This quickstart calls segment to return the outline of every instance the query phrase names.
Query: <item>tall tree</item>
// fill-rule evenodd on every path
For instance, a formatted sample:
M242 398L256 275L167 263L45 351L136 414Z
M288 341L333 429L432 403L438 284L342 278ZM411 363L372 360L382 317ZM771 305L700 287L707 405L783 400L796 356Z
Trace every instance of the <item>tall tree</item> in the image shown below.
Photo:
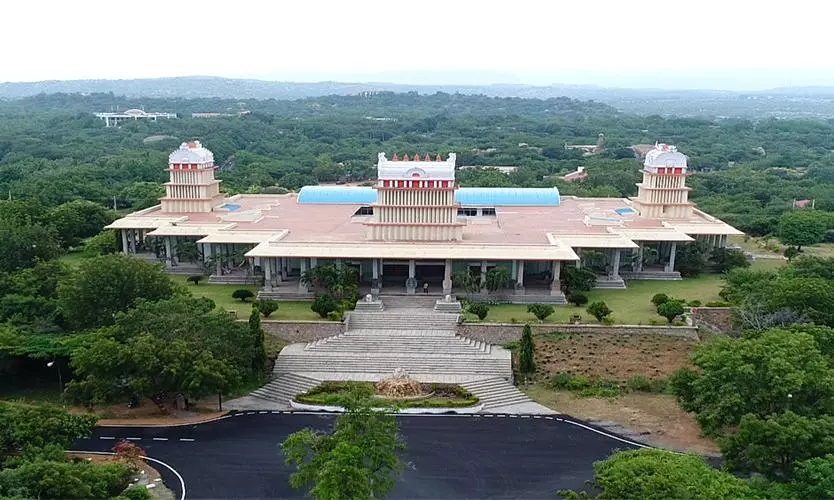
M345 413L338 417L331 432L327 433L306 429L291 434L281 445L287 464L297 469L290 476L290 484L295 488L309 487L309 494L319 500L364 499L383 498L394 488L396 479L403 466L400 454L406 448L398 433L398 427L395 416L371 409L368 399L355 398L347 404Z
M521 339L519 345L519 371L521 374L528 375L534 373L536 368L534 356L535 354L535 347L532 335L532 331L530 325L526 324L523 328Z
M160 266L138 259L118 254L114 254L84 260L74 275L60 283L58 291L61 303L62 314L75 329L93 328L113 323L117 313L127 310L141 299L154 301L169 298L180 291L163 271Z
M830 216L824 213L813 210L803 209L786 213L780 218L777 230L777 233L781 241L787 245L795 246L801 250L801 247L822 242L824 238Z

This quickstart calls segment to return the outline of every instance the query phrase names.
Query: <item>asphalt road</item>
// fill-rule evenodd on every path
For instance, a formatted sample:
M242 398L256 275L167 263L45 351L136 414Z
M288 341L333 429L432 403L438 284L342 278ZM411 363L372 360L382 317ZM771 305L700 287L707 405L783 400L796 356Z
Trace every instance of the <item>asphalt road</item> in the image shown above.
M615 449L629 449L634 446L552 417L399 416L400 428L407 445L405 457L407 465L391 498L524 498L553 498L554 492L561 489L581 489L593 473L592 462L605 458ZM288 484L289 469L284 463L279 446L288 434L305 427L327 429L334 421L331 415L265 413L245 414L202 425L160 428L99 428L91 438L77 441L75 450L109 451L117 439L132 438L151 456L173 466L185 480L187 498L302 498L306 492L292 489ZM179 480L163 467L158 467L167 485L180 495Z

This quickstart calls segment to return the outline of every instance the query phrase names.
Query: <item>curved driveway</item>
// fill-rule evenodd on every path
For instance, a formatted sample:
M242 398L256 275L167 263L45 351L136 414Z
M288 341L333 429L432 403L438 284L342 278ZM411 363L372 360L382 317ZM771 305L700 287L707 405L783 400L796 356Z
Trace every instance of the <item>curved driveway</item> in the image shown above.
M400 429L408 447L404 457L407 465L391 498L525 498L553 498L554 492L561 489L580 489L593 475L592 462L605 458L616 449L629 449L635 446L570 423L579 423L566 418L539 416L478 416L399 416ZM188 498L281 498L304 497L304 492L291 489L287 480L291 469L284 464L279 445L288 434L305 427L328 429L335 416L269 412L246 413L205 424L159 428L97 428L93 437L75 443L75 449L109 451L117 439L132 438L150 455L174 467L185 479ZM166 483L179 494L179 483L169 471L160 470Z

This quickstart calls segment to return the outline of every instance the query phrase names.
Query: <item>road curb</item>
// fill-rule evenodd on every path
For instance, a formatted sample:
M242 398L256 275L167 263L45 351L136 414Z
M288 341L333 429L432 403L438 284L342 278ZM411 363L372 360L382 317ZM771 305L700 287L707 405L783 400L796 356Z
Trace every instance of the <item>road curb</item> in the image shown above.
M105 428L127 427L148 428L156 428L179 427L209 423L225 419L230 417L236 412L229 411L217 417L190 422L176 423L145 424L129 423L129 422L114 424L115 423L96 424L96 427Z

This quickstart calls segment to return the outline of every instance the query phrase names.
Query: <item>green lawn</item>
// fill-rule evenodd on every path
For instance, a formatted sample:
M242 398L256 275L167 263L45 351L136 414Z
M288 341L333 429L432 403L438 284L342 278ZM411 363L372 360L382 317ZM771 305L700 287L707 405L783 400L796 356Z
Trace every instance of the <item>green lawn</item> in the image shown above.
M172 281L183 285L190 291L193 296L209 298L214 301L216 305L230 311L235 311L240 319L248 318L252 306L251 302L243 302L232 298L232 293L238 289L247 289L257 294L259 287L255 285L241 285L205 284L195 285L186 281L187 276L171 275ZM321 320L319 316L310 309L311 301L280 301L278 310L269 317L270 320Z
M58 260L68 265L69 267L74 268L78 267L82 261L88 258L88 256L82 252L73 252L62 255L58 259Z
M666 320L657 314L654 305L649 301L656 293L664 293L671 297L683 299L689 301L698 300L703 303L721 300L718 295L722 284L721 274L705 274L697 278L686 279L679 281L652 281L648 280L632 281L628 283L628 288L624 290L593 290L586 293L590 302L604 300L613 312L611 318L618 324L642 324L647 325L654 321L660 324L665 324ZM523 323L536 321L535 317L527 311L527 306L518 304L491 305L485 322L515 322ZM546 319L545 323L567 323L572 315L579 314L582 318L583 323L596 323L595 319L583 308L567 305L555 306L556 312ZM770 269L777 265L785 265L780 261L756 261L752 267L759 269ZM465 320L476 322L477 318L467 312Z

